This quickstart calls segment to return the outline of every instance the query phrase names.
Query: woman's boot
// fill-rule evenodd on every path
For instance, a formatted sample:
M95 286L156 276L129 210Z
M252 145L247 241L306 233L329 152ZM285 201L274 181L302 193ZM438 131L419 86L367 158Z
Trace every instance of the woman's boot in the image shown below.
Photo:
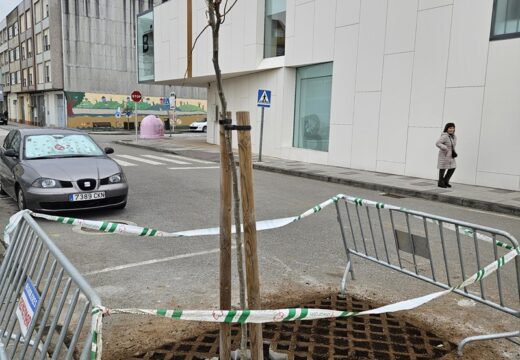
M444 175L445 169L439 169L438 187L444 188L448 187L445 184L444 179Z
M448 169L446 174L443 180L444 183L446 187L451 188L451 184L450 186L449 182L455 170L453 167L452 169Z

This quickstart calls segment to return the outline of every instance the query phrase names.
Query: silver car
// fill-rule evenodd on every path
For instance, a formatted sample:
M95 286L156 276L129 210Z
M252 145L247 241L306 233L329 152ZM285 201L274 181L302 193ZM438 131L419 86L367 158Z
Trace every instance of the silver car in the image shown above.
M124 208L127 202L128 186L122 168L106 154L114 153L112 148L101 149L89 135L80 131L64 129L23 129L10 130L0 150L0 194L6 193L18 203L19 209L27 209L46 212L60 212L72 210L81 210L107 208Z

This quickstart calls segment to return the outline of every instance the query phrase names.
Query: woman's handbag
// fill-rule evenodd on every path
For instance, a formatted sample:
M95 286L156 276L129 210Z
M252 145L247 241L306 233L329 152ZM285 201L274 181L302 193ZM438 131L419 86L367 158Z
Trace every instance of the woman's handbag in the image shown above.
M450 136L450 140L452 147L452 158L456 158L458 155L455 150L451 137Z

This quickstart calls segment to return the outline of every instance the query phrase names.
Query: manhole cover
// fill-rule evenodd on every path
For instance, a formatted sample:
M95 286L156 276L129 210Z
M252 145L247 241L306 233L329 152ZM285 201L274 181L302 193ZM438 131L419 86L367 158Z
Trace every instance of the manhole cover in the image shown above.
M88 228L83 226L73 226L72 230L75 232L84 234L93 235L105 235L108 233L106 232ZM137 226L137 224L133 222L124 220L105 220L108 222L120 224L130 225Z
M455 345L439 338L429 331L415 326L389 314L337 319L330 319L264 324L263 329L264 340L269 341L273 351L287 354L290 360L352 359L397 360L423 360L440 358L455 349ZM135 359L149 359L190 360L207 359L218 355L219 334L216 330L175 343L168 343L155 350L135 355ZM362 311L372 308L365 303L355 299L335 296L306 303L303 307L329 309ZM232 349L238 348L240 341L239 325L232 325Z

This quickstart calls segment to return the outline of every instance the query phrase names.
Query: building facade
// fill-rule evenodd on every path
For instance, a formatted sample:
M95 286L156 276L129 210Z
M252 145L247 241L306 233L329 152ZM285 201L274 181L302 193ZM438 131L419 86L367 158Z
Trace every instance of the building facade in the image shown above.
M456 122L458 139L458 167L453 178L455 182L520 190L520 142L516 141L520 133L520 0L514 0L271 0L239 1L227 16L220 35L220 59L229 111L250 111L253 128L253 150L259 147L260 110L257 106L257 89L272 90L271 108L265 111L263 154L288 159L423 178L435 178L438 149L434 146L446 122ZM187 83L184 78L190 39L195 39L207 22L204 2L193 2L192 12L187 11L191 0L172 0L155 8L154 14L155 44L154 71L155 81L174 84ZM187 84L208 86L208 141L215 143L219 140L216 119L218 104L211 54L211 33L207 30L198 40L192 55L192 73Z
M3 19L4 28L0 32L0 66L3 74L4 90L10 121L42 126L64 127L69 125L68 117L72 113L67 110L74 97L68 95L80 93L129 94L134 90L139 90L145 96L168 96L169 92L176 91L178 96L192 99L206 98L205 89L196 89L143 84L137 84L135 27L137 14L150 10L154 5L154 0L101 0L97 1L49 0L24 0Z

